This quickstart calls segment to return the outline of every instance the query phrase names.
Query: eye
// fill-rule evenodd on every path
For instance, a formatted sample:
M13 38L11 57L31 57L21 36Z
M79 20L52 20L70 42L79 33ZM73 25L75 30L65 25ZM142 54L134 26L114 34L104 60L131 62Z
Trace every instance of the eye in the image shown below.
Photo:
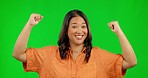
M82 26L82 28L87 28L87 26Z
M72 26L72 28L77 28L77 26Z

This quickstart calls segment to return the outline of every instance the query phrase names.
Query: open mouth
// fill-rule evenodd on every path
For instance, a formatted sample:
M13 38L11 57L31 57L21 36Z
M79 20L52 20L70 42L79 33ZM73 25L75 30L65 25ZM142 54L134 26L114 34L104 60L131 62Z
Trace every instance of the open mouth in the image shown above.
M83 35L76 35L74 36L78 39L82 39L83 37Z

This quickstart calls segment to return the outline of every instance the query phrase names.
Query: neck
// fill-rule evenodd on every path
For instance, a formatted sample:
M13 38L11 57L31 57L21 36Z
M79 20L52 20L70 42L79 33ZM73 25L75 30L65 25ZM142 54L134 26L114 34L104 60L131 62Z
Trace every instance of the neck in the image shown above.
M71 44L70 46L73 52L77 53L81 52L84 46L84 44L76 45Z

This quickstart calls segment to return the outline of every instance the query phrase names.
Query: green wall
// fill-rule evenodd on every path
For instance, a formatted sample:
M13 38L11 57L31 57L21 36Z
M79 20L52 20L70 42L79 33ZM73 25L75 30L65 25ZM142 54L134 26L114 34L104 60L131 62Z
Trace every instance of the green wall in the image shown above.
M148 35L145 34L148 33L148 1L146 0L60 0L25 0L1 0L0 3L0 78L38 78L37 73L30 72L26 74L23 70L21 62L18 61L13 58L12 55L15 42L19 34L23 28L27 21L31 13L38 13L44 16L43 20L37 25L34 27L31 33L28 45L28 47L33 47L37 48L49 45L57 45L57 42L63 19L66 13L70 10L75 9L79 9L83 11L87 16L89 20L93 37L93 46L97 46L107 50L111 52L117 53L121 53L121 49L119 43L119 42L115 34L111 31L107 25L107 23L113 20L118 20L122 29L126 35L133 47L137 56L138 62L137 66L133 68L128 70L126 75L125 78L143 78L147 77L147 73L148 68L147 65L148 53L146 49L147 48L148 50Z

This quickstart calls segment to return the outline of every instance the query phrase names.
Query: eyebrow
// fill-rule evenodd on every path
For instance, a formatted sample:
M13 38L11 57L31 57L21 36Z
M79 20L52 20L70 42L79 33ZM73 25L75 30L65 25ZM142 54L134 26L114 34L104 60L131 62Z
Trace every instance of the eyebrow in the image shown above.
M75 23L70 23L73 24L78 24L74 22ZM84 21L82 24L86 24Z

